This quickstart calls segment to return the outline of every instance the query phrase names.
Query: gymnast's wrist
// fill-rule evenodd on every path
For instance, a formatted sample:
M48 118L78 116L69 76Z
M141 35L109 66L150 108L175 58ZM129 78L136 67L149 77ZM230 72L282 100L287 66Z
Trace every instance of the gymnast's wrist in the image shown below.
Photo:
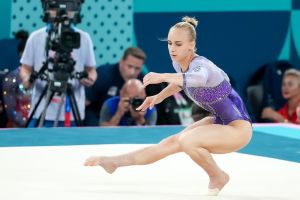
M170 82L170 77L169 73L163 73L161 74L162 78L162 82Z

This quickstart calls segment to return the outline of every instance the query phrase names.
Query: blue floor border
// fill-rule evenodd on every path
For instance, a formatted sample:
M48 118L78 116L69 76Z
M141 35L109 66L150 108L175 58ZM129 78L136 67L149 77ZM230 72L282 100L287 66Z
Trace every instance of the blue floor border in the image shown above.
M148 144L157 143L162 139L178 132L184 128L183 126L156 126L154 127L124 127L120 128L102 127L66 128L38 128L16 129L8 129L0 131L0 147L14 147L37 146L54 146L77 145L111 144ZM269 126L271 127L254 127L253 137L250 143L244 148L239 151L241 153L256 155L291 161L300 163L300 129L294 128L277 126L275 127Z

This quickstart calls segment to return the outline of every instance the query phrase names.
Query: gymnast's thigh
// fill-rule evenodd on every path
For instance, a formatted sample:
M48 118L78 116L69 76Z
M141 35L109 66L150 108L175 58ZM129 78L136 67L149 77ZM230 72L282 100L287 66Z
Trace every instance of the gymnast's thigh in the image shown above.
M183 143L187 146L194 147L200 147L204 148L208 150L212 153L227 153L232 152L238 150L244 146L250 141L252 133L252 128L250 123L244 120L236 120L235 126L228 125L212 124L198 126L192 129L182 132L179 137L179 142Z

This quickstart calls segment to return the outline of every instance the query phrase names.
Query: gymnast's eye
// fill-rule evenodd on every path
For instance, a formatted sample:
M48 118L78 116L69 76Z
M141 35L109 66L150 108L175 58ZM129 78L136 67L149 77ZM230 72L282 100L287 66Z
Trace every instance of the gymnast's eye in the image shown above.
M182 44L183 43L179 42L174 43L177 45L175 46L182 46Z

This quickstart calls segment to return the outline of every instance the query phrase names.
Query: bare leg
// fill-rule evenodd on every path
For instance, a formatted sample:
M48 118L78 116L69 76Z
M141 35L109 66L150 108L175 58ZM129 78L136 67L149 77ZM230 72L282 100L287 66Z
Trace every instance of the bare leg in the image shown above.
M152 163L157 161L167 156L182 151L178 142L178 138L181 133L186 131L191 130L199 126L204 125L211 124L214 120L210 117L208 117L187 127L180 133L169 137L163 140L158 144L154 145L135 151L126 154L115 156L105 157L107 156L96 156L88 158L85 163L85 166L95 166L99 165L103 167L108 173L112 173L119 167L133 165L144 165Z
M177 134L162 140L159 144L150 146L130 153L122 155L107 157L92 157L87 159L85 163L86 166L94 166L99 165L103 167L108 173L112 173L119 167L133 165L143 165L152 163L172 154L183 151L187 154L200 166L206 171L210 179L209 185L209 189L212 189L212 195L217 195L218 193L225 185L229 180L229 176L221 170L213 159L210 153L227 153L235 151L241 148L247 144L251 138L252 132L251 124L245 121L239 120L233 122L228 125L222 125L212 124L212 118L206 118L188 127L184 130Z
M210 181L208 186L210 195L217 195L229 180L229 176L225 172L221 170L212 157L211 153L225 153L232 152L239 149L244 146L248 143L251 137L252 133L252 129L250 123L243 121L239 120L234 122L227 126L214 124L201 126L195 128L182 133L179 138L179 142L182 150L187 154L200 166L205 170L209 177Z
M177 141L178 135L173 135L163 140L158 144L143 148L126 154L116 156L104 157L106 156L95 157L91 157L86 160L85 166L94 166L99 165L103 167L108 173L112 173L119 167L134 165L144 165L152 163L157 161L169 155L176 153L180 151L180 147Z
M209 195L217 195L219 192L225 185L229 180L229 176L223 171L222 171L214 160L212 156L209 152L209 151L205 149L200 147L196 148L191 148L185 149L185 147L183 147L186 154L188 154L192 159L195 162L205 170L208 175L210 180L208 188L209 188Z

